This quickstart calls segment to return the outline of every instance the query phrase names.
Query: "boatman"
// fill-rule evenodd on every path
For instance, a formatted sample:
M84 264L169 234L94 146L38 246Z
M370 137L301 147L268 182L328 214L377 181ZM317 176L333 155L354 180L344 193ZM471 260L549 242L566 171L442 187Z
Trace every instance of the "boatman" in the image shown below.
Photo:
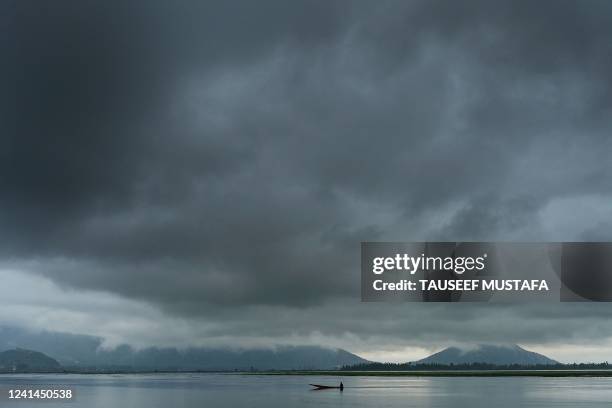
M339 387L341 391L343 390L344 386L342 382L341 380L340 385Z

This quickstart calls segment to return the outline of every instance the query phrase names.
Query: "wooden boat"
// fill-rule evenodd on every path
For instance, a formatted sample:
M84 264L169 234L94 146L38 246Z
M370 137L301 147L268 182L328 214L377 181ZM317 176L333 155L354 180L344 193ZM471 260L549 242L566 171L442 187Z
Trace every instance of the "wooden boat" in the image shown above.
M308 384L313 387L317 390L332 389L341 389L344 387L336 386L331 386L315 384Z

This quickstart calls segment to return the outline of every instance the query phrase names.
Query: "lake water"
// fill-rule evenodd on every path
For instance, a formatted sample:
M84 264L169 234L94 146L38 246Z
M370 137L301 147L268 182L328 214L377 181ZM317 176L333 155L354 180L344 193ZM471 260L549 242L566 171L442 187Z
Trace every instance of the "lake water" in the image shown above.
M560 378L504 377L475 378L407 377L274 376L227 374L159 374L137 375L56 375L0 375L0 388L4 394L0 399L0 406L28 408L50 406L80 408L140 407L144 408L207 407L382 407L490 408L543 407L612 407L612 378ZM75 400L68 402L8 401L6 394L8 388L69 388L75 391ZM337 390L311 391L308 383L337 384L342 379L346 388L341 392Z

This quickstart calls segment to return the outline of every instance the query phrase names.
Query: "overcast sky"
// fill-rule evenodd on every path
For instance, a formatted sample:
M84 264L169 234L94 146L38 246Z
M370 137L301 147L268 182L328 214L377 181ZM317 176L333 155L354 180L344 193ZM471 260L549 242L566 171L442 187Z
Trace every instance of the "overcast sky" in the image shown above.
M280 1L165 2L27 1L2 6L0 25L11 34L0 41L8 64L1 68L5 89L16 86L16 97L1 104L0 178L0 324L103 336L109 346L124 342L136 345L216 345L257 346L280 343L336 345L370 358L405 362L449 344L468 342L518 342L563 361L612 359L612 304L526 305L360 304L359 242L367 240L612 240L612 3L608 1Z

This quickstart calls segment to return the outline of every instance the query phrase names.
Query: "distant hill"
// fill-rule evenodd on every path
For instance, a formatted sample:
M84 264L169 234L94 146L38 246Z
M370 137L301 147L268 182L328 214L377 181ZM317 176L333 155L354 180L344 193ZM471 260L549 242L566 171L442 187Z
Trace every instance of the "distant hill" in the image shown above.
M14 349L0 352L0 372L57 372L61 370L60 364L54 359L42 353L35 351L23 349Z
M56 358L65 368L133 370L250 370L333 369L346 365L362 364L369 362L343 349L332 349L314 346L280 346L267 349L249 349L239 350L212 348L190 348L182 350L173 348L149 348L137 350L125 344L110 350L101 348L102 339L93 336L77 335L53 332L43 332L35 333L13 327L0 327L0 350L18 347L25 347L41 351Z
M444 364L442 365L459 364L484 363L498 365L510 365L514 364L523 365L551 365L558 364L558 362L540 354L526 350L517 345L488 345L484 344L473 347L464 349L456 347L450 347L416 362L418 364Z

